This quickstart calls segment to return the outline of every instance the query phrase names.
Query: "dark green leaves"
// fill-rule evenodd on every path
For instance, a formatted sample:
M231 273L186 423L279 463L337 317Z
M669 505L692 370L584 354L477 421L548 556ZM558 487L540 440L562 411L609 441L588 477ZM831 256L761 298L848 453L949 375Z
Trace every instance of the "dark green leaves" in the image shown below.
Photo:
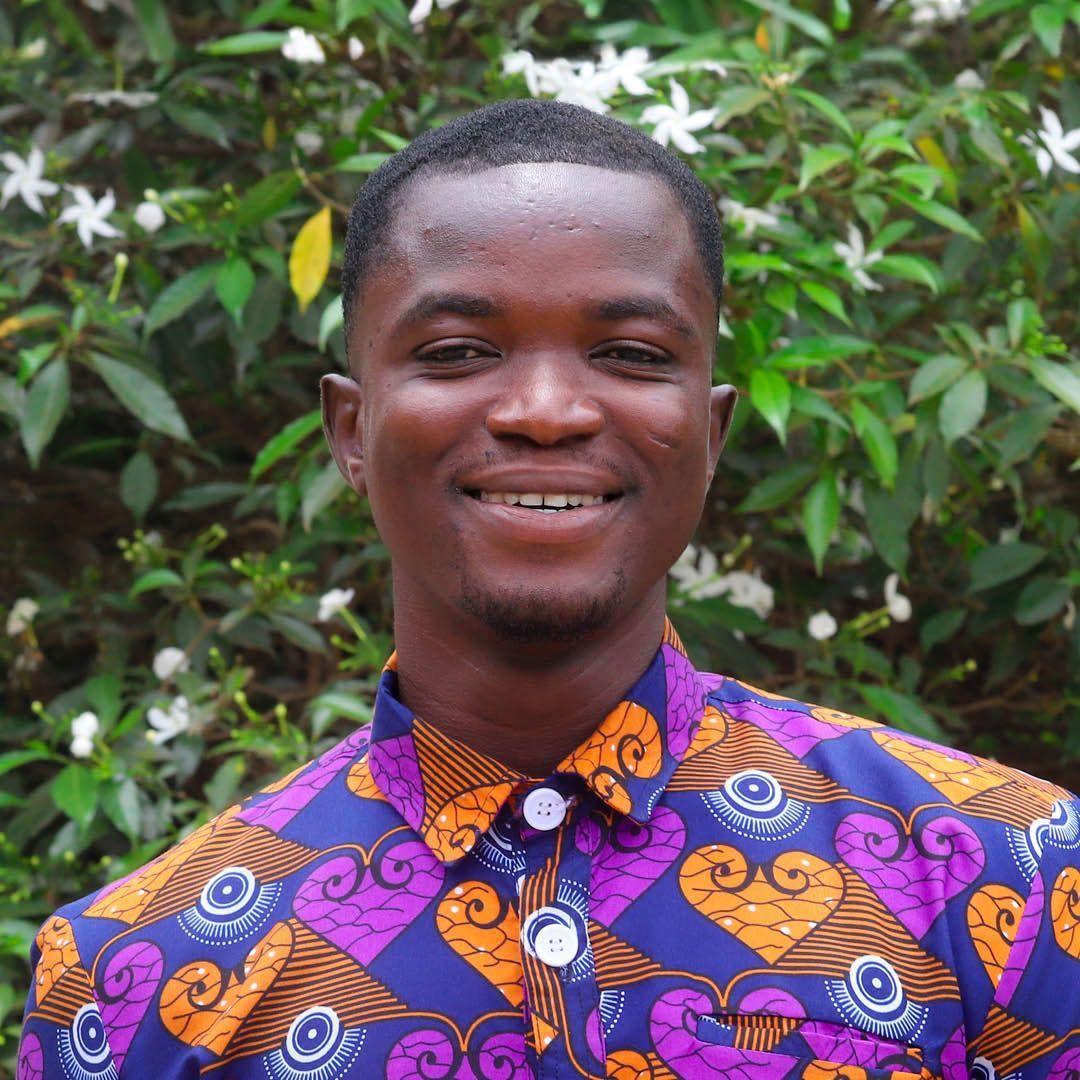
M970 565L971 587L973 591L985 590L1023 576L1041 562L1047 555L1046 549L1038 545L1019 541L1000 544L982 549L972 559Z
M182 441L190 441L190 433L175 401L164 387L136 366L96 352L91 354L88 364L103 380L115 396L148 428Z
M61 358L48 363L37 375L27 393L21 416L20 431L23 444L32 466L37 467L45 448L51 440L68 406L70 391L70 379L67 361Z
M181 276L159 293L147 314L144 326L144 334L148 336L173 321L179 318L194 306L213 284L219 272L221 265L218 261L201 265Z

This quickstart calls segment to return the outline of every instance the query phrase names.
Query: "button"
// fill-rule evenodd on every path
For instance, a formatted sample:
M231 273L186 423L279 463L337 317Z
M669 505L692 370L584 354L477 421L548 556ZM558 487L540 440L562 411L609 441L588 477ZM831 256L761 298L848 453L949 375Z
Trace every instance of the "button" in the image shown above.
M539 831L549 831L561 825L566 815L567 802L558 790L545 787L532 789L525 797L522 809L523 815L528 825Z
M578 936L574 925L564 925L552 923L540 929L536 934L533 941L533 948L536 958L547 966L561 968L573 961L578 951Z

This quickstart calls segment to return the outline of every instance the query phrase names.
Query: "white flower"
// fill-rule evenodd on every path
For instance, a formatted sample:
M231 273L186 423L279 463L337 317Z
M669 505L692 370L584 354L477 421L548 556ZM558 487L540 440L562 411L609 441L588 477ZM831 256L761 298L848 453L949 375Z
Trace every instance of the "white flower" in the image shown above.
M69 748L72 757L82 759L89 757L93 751L93 740L88 738L86 739L76 737L71 740Z
M92 740L97 734L100 729L100 722L96 714L91 711L84 711L74 718L71 723L71 731L74 738Z
M978 72L971 68L968 68L958 74L954 79L954 86L959 89L964 90L980 91L984 89L986 84Z
M911 22L916 25L925 25L943 22L954 22L966 13L967 0L911 0Z
M888 576L884 584L884 594L889 615L895 622L907 622L912 616L912 605L910 599L898 592L899 574L893 573Z
M408 15L409 22L415 27L424 22L432 12L433 8L432 0L416 0ZM457 0L436 0L436 4L439 10L446 10L454 4Z
M190 707L186 696L179 695L170 702L167 711L157 707L151 707L148 712L148 721L153 730L146 732L146 738L155 745L160 745L189 729L191 722Z
M1075 602L1071 599L1067 603L1061 622L1063 627L1067 632L1071 632L1074 628L1076 623L1077 609Z
M288 31L288 40L281 45L281 53L284 57L299 63L308 63L321 64L325 62L325 55L317 37L300 27L291 27Z
M1045 107L1039 107L1043 127L1037 132L1041 145L1037 145L1030 136L1021 136L1019 140L1034 150L1037 165L1041 174L1047 176L1055 163L1069 173L1080 173L1080 161L1070 153L1080 147L1080 127L1065 133L1060 119L1056 113Z
M40 608L37 602L27 597L21 597L16 600L8 614L5 628L8 636L14 637L24 632L30 627Z
M91 91L74 94L69 100L90 103L106 107L110 105L116 104L135 109L141 108L154 103L158 100L158 94L150 91L138 91L132 92L116 90Z
M173 646L162 648L153 659L152 668L156 677L163 682L169 680L179 673L188 671L190 667L190 660L183 649Z
M311 155L315 154L323 147L323 137L317 132L302 130L297 132L294 137L295 142L306 154Z
M690 544L669 572L677 581L679 590L689 599L705 599L724 595L732 605L751 609L761 618L766 618L774 606L774 591L762 578L759 572L734 571L724 574L718 574L719 564L715 554L705 547L699 551Z
M833 245L834 252L842 258L858 284L864 289L880 291L883 287L866 273L866 268L883 258L883 251L867 252L861 232L852 222L848 224L848 243L838 242Z
M606 98L612 96L620 85L626 93L635 96L648 96L652 91L641 76L652 66L648 50L643 47L633 47L620 54L609 42L601 47L599 60L596 70L598 77L610 85L610 92L601 95Z
M747 206L733 199L723 198L718 202L725 219L741 225L743 235L748 238L752 237L758 227L775 228L780 224L779 218L768 210Z
M364 45L356 36L349 36L347 43L348 54L351 60L356 61L360 59L364 53Z
M834 637L838 630L838 624L835 618L829 611L822 609L813 614L807 622L807 633L814 639L818 641L824 641Z
M669 79L672 105L661 104L651 105L644 110L641 117L642 123L654 125L652 136L654 140L665 146L670 142L684 152L690 154L702 153L706 148L690 133L710 126L718 113L716 108L691 112L688 94L683 86L673 79Z
M165 212L158 202L144 201L139 204L133 214L133 219L145 232L154 233L164 225L166 218Z
M328 590L319 600L317 619L321 622L327 622L351 603L355 595L355 589L336 589Z
M28 208L40 215L44 215L45 211L40 199L41 195L49 196L54 194L60 189L56 183L42 179L45 160L43 152L36 146L32 146L25 161L11 151L0 154L0 161L9 172L0 191L0 210L17 194Z
M20 60L35 60L40 58L45 55L47 44L45 37L40 37L29 42L18 50L17 55Z
M63 210L58 219L60 223L75 222L79 238L87 249L91 248L94 234L104 237L118 237L123 234L105 220L115 209L116 203L112 190L108 190L106 194L101 200L95 201L89 190L81 186L71 186L67 188L77 201Z

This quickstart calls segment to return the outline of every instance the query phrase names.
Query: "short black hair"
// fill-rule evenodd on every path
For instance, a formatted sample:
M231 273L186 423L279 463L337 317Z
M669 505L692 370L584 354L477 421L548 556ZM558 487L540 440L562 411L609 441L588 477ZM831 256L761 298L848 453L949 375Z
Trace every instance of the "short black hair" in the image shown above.
M716 207L707 188L684 163L637 128L576 105L541 99L511 99L488 105L424 133L374 171L358 192L349 217L342 272L343 307L347 342L353 309L364 278L376 268L377 249L394 217L409 182L421 175L469 173L519 163L567 163L593 166L625 173L652 173L672 191L685 212L715 296L719 299L723 283L722 233Z

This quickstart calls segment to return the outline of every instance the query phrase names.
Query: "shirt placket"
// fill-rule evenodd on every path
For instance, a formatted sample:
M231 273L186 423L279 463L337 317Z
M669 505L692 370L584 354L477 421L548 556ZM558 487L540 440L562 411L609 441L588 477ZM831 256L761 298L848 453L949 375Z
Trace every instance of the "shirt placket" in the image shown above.
M526 873L521 884L519 901L526 1026L534 1056L537 1080L562 1080L573 1077L603 1077L604 1048L598 1013L599 993L588 931L589 909L589 856L574 843L575 824L595 798L560 778L530 787L519 796L517 814L526 860Z

